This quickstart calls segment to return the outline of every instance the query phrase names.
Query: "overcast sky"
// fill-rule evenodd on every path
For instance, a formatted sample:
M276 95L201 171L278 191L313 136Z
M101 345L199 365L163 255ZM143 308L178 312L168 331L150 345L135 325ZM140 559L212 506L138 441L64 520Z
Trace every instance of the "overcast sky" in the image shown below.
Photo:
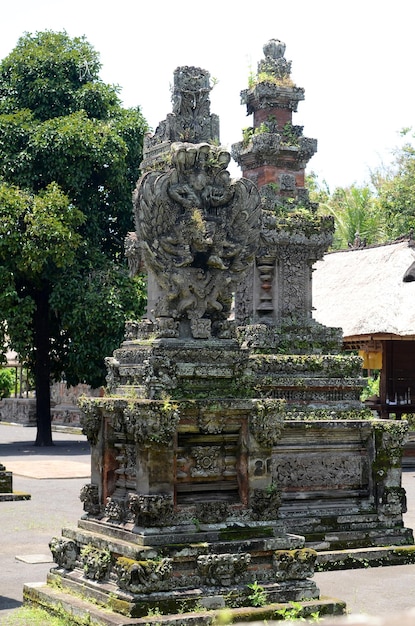
M114 2L82 0L1 0L0 5L0 60L10 53L23 33L45 30L67 31L70 37L84 35L100 54L102 65L101 77L106 82L121 86L121 97L125 106L139 106L152 129L171 112L170 89L175 68L182 65L197 66L207 70L218 81L211 94L211 112L220 116L221 142L228 147L242 138L242 129L253 122L240 102L240 91L246 87L249 73L263 56L262 45L272 37L286 42L286 58L292 61L292 77L296 84L305 89L305 97L292 121L304 127L304 135L318 139L318 152L310 161L308 171L314 170L330 187L363 184L369 177L369 170L390 162L392 149L400 143L399 130L414 125L415 105L415 50L413 0L266 0L246 2L239 0L183 0L169 1L118 0Z

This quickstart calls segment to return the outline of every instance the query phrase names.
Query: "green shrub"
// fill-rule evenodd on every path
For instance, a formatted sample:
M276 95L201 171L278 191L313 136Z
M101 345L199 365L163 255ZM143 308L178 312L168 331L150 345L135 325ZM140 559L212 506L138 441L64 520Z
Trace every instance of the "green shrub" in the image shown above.
M13 373L10 369L2 368L0 371L0 399L10 396L13 391L15 382Z

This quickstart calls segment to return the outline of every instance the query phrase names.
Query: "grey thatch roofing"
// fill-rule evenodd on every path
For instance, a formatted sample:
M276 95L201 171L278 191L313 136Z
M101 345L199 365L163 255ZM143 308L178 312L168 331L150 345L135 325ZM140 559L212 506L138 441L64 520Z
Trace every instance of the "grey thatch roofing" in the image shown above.
M404 336L415 335L415 271L411 267L415 260L415 249L413 241L401 241L396 243L359 249L353 249L330 253L314 265L313 280L313 318L327 326L342 327L344 338L364 335L385 334Z

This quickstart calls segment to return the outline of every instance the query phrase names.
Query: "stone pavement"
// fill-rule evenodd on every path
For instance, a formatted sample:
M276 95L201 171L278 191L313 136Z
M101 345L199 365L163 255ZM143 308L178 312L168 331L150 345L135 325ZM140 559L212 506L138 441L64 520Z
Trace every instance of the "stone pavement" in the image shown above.
M59 536L63 526L75 526L83 512L79 496L81 487L89 480L90 466L89 445L84 436L61 431L53 434L55 446L48 448L35 448L34 444L36 428L11 425L0 422L0 462L13 472L13 490L31 493L31 500L0 502L0 526L1 530L0 567L0 625L5 614L21 605L23 584L31 582L45 582L47 573L52 566L48 543L53 536ZM346 602L349 613L383 616L399 613L415 607L415 565L316 573L315 580L323 597L337 598ZM415 529L415 468L404 469L403 484L407 491L408 512L405 516L405 526Z

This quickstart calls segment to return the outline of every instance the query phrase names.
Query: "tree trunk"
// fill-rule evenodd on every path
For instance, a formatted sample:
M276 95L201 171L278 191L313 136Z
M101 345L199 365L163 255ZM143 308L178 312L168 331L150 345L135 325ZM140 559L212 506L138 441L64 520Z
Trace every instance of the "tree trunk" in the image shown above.
M52 446L51 412L50 389L51 370L50 357L49 308L49 293L47 288L43 288L36 292L35 297L34 328L34 343L35 353L34 372L36 401L37 433L35 446Z

